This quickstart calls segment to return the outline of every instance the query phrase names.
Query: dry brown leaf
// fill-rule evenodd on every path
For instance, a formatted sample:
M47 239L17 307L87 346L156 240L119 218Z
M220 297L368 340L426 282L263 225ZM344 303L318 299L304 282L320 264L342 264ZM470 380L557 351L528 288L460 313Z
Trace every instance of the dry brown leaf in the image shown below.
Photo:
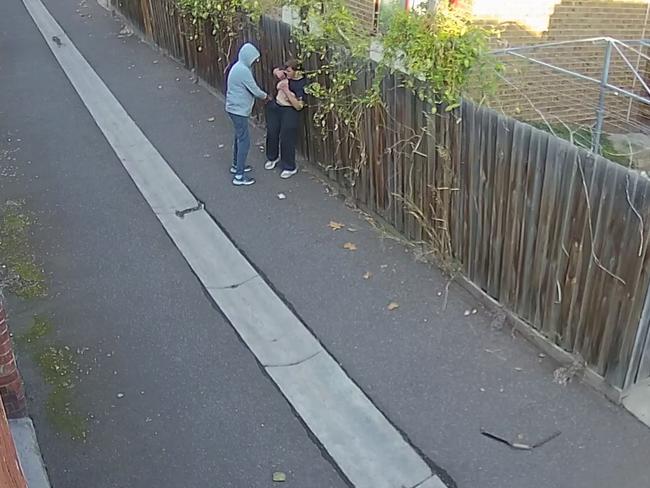
M334 221L330 221L328 225L331 229L336 230L334 231L339 230L345 227L345 225L341 223Z
M272 478L273 482L285 482L287 479L286 475L284 472L278 471L276 472L274 472Z
M399 308L399 304L396 302L391 302L387 307L389 311L391 311L395 310Z
M352 242L348 242L343 245L343 248L348 250L351 251L355 251L357 250L357 246L353 243Z
M367 280L372 277L373 273L369 271L368 270L365 274L364 272L363 278Z

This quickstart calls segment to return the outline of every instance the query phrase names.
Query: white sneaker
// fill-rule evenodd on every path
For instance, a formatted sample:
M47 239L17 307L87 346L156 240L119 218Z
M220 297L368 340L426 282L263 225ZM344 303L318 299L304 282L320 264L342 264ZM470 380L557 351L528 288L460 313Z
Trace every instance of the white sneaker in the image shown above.
M255 179L248 176L249 175L245 175L240 177L236 176L232 179L232 184L236 186L249 186L254 184L255 183Z
M280 177L284 179L287 179L291 177L297 173L299 169L295 168L294 170L283 170L281 173Z
M280 158L277 159L272 161L271 160L267 161L266 162L264 166L266 170L274 170L277 164L280 160Z

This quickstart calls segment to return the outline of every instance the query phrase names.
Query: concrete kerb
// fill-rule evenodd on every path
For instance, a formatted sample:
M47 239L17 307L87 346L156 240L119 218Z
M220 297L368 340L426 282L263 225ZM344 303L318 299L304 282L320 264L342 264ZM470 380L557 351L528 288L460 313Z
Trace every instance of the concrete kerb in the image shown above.
M35 431L33 424L30 418L8 420L21 467L26 479L29 488L50 488L50 484L43 459L42 458Z

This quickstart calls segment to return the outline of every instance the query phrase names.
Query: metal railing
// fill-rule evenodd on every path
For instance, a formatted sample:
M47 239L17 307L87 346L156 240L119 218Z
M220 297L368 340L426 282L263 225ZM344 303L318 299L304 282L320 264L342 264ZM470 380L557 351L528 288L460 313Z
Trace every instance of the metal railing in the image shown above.
M510 88L515 88L528 106L528 110L518 111L525 114L533 111L536 115L528 118L540 119L553 131L554 124L573 125L587 127L591 133L588 148L597 153L602 153L604 129L609 121L614 133L650 133L650 39L630 40L622 41L606 36L586 39L552 42L499 49L493 52L504 68L501 78ZM553 83L557 83L556 96L563 99L555 104L545 103L545 98ZM502 107L504 112L517 117L517 110L512 110L513 103L512 90L506 96L500 97L508 100ZM574 107L571 118L564 120L562 108L563 103L567 107ZM609 99L616 100L616 112L608 105ZM491 105L496 109L499 101L498 94ZM625 99L625 108L620 102L621 97ZM552 81L544 83L544 76ZM648 149L650 149L650 137L648 137Z

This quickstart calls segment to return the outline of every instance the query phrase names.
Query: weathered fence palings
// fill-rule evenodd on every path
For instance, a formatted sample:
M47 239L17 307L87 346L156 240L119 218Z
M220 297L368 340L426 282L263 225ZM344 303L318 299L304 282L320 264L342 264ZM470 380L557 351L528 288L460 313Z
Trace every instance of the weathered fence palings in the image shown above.
M460 110L435 115L405 89L397 75L383 81L383 96L388 110L368 109L360 123L366 162L359 168L360 148L339 130L325 138L312 119L312 108L306 109L301 151L309 160L329 170L325 173L345 186L364 205L382 216L408 237L418 240L436 240L436 245L459 261L470 279L562 348L581 355L591 367L617 387L623 386L649 280L648 253L650 182L630 171L522 123L464 101ZM272 68L294 55L289 26L269 16L231 41L212 34L212 25L196 26L178 12L171 0L119 0L119 9L153 40L218 89L224 90L225 69L242 43L250 39L261 47L262 57L255 73L269 91L273 88ZM357 84L368 86L371 73Z

